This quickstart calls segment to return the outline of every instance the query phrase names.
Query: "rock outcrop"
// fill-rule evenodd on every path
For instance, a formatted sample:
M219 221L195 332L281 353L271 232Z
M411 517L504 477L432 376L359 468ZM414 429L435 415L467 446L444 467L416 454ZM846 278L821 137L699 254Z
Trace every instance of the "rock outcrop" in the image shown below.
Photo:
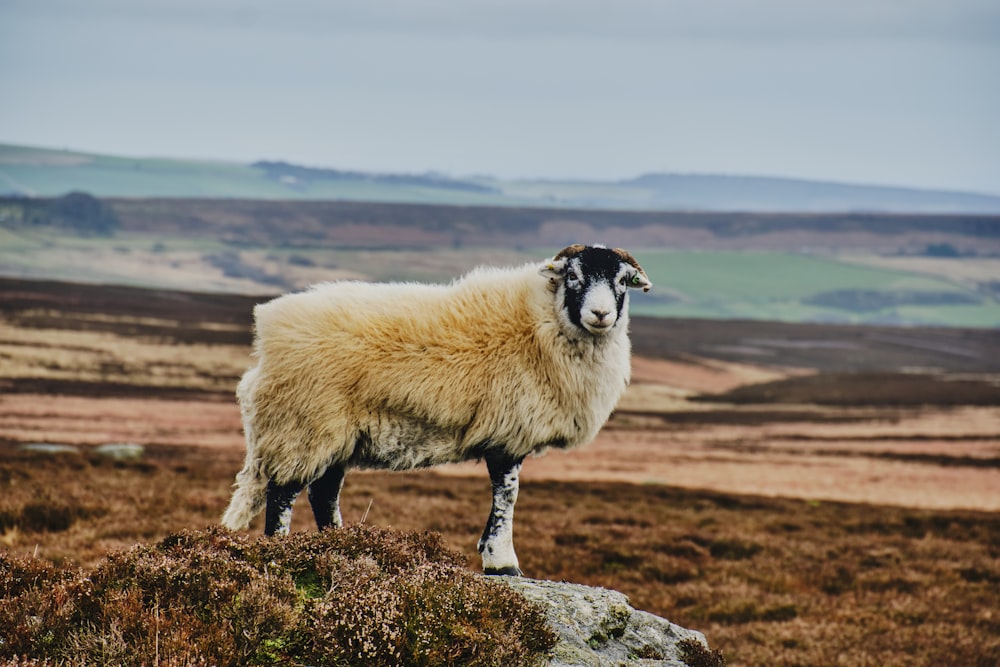
M549 625L560 636L549 664L554 667L605 667L625 665L632 667L686 667L689 663L683 659L691 653L692 641L700 645L695 651L715 660L715 664L724 664L720 654L710 651L703 633L681 627L655 615L632 608L626 596L617 591L563 582L546 581L515 577L500 577L504 582L545 610Z

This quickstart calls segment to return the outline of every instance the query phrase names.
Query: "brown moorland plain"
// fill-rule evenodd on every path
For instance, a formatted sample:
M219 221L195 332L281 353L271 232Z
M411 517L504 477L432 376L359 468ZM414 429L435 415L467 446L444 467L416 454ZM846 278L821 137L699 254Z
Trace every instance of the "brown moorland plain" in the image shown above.
M1000 491L1000 410L996 384L1000 345L994 332L637 320L633 327L637 352L634 383L612 421L593 445L573 453L556 452L527 462L518 510L517 548L528 575L612 587L628 593L634 605L703 631L734 665L992 665L1000 662ZM112 551L218 522L240 462L242 439L231 387L247 362L251 298L2 280L0 291L0 549L13 555L92 565ZM489 509L488 481L481 467L471 464L415 473L354 472L345 485L344 510L348 523L437 531L476 568L475 542ZM96 455L94 445L131 441L147 446L141 461L117 461ZM54 455L20 450L30 442L77 445L79 452ZM849 374L838 373L837 349L850 339ZM312 530L308 506L298 507L293 529ZM784 351L769 358L781 362L762 367L753 347Z
M564 481L526 481L521 489L516 540L524 569L529 576L611 587L626 592L634 605L703 631L734 665L993 665L1000 656L1000 624L994 607L1000 579L1000 517L990 512L920 510L885 506L757 497L660 485ZM2 446L0 521L4 551L17 555L93 565L110 551L159 540L176 531L214 525L228 497L229 481L240 461L238 450L152 445L141 462L113 461L90 452L55 455L24 452L8 443ZM347 523L441 532L446 543L464 553L470 568L478 567L474 544L489 508L488 482L482 478L442 476L433 472L391 473L359 472L349 477L343 500ZM299 503L293 531L313 531L307 503Z

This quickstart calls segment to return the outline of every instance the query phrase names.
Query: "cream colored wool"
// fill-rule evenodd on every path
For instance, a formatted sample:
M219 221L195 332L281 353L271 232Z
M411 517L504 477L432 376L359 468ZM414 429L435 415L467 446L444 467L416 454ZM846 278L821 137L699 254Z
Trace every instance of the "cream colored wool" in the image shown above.
M268 478L281 485L293 481L309 484L333 464L402 470L481 457L484 446L503 447L513 458L541 452L550 446L576 447L592 440L611 413L630 379L627 303L614 330L598 337L560 327L557 285L539 273L539 264L516 268L480 268L449 285L324 283L304 292L284 296L256 307L255 365L243 376L237 391L247 437L246 461L223 523L233 529L244 528L264 506Z

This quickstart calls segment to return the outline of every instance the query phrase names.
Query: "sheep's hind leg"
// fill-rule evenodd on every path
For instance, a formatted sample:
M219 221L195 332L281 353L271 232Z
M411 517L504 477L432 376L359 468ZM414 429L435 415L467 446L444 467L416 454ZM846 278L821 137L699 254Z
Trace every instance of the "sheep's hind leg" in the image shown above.
M334 464L329 467L320 478L311 483L308 488L308 495L317 527L321 529L332 526L339 528L342 524L342 518L339 506L339 498L345 475L345 466L338 464Z
M298 495L305 486L298 482L293 482L283 485L278 485L272 480L268 482L266 497L265 524L264 535L284 535L289 533L293 505Z
M493 499L491 512L484 531L478 545L478 550L482 557L484 572L488 575L502 575L523 576L514 550L512 535L514 507L517 499L519 484L519 473L524 458L513 458L502 452L487 453L485 457L492 485Z

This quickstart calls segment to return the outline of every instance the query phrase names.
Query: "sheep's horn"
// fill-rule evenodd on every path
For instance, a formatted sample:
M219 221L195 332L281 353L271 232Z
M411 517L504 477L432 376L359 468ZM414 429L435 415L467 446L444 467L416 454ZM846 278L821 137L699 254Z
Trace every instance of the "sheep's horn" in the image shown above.
M633 256L626 250L619 248L614 248L612 251L623 261L629 264L638 270L641 275L646 279L649 284L643 288L643 292L648 292L651 285L648 276Z
M586 248L586 246L579 244L573 244L564 249L554 256L554 260L570 258L578 254Z

